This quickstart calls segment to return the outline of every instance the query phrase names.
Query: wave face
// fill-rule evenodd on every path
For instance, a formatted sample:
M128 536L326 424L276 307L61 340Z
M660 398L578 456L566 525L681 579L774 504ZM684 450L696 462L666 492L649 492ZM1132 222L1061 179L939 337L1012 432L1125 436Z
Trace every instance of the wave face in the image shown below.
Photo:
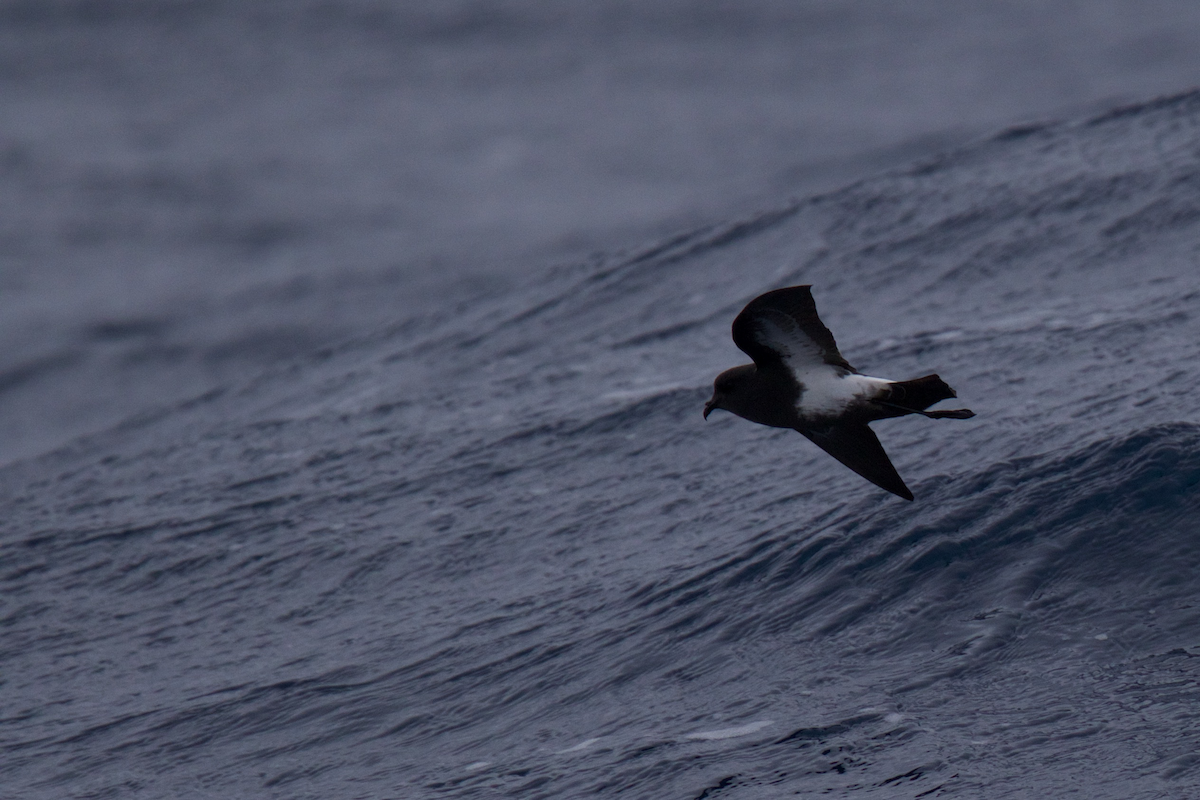
M1078 792L1115 799L1190 796L1200 788L1200 300L1196 264L1200 227L1200 95L1182 95L1076 123L1024 128L895 173L540 275L327 347L255 330L195 357L211 365L253 351L274 365L0 471L2 612L3 793L24 797L793 797L1040 797ZM744 303L767 288L808 282L846 357L864 372L902 379L937 371L979 415L971 421L883 420L876 429L918 499L905 504L844 470L797 435L701 412L713 375L744 360L730 342L729 323ZM173 322L147 319L101 324L86 334L132 359L158 357ZM0 376L0 392L67 366L69 356L51 356ZM343 289L374 319L395 299L375 285ZM292 285L300 311L312 313L318 288Z

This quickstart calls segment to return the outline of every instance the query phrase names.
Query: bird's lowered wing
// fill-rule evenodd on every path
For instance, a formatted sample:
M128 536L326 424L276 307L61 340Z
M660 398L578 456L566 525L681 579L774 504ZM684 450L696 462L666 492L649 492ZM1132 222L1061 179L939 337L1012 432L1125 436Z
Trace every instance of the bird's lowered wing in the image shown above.
M819 319L811 293L811 287L807 285L780 289L765 293L751 301L734 320L732 328L733 339L738 348L750 356L759 368L768 368L783 363L798 374L823 364L856 372L841 355L832 334Z
M865 424L838 424L819 429L797 430L820 448L856 473L878 486L909 501L913 500L914 496L900 477L873 431Z

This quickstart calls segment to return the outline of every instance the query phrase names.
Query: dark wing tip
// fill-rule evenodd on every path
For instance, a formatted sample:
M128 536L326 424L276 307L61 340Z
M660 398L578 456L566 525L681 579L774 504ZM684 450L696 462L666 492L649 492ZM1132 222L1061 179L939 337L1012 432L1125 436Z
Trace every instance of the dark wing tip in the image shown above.
M864 424L831 425L821 430L796 429L820 448L857 474L879 487L909 501L914 500L914 496L897 472L874 432Z
M911 502L915 500L915 496L900 477L897 473L892 476L885 476L877 475L873 476L861 475L868 480L883 489L907 501Z

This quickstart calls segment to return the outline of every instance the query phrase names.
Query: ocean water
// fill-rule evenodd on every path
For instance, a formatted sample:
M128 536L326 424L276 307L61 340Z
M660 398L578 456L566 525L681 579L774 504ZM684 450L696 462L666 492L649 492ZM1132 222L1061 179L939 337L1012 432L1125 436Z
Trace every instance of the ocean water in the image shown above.
M177 155L121 173L130 183L58 186L33 147L9 147L10 205L29 214L11 224L4 325L11 342L0 385L10 435L0 471L0 797L518 798L1033 797L1190 798L1200 789L1200 94L1186 93L930 148L880 172L870 147L856 155L866 174L836 188L761 195L686 225L662 202L666 233L626 238L646 220L610 219L605 248L571 256L545 227L513 233L501 264L466 263L487 232L463 222L468 248L413 245L427 261L321 265L354 236L358 209L312 217L324 196L254 198L203 169L172 185L179 154L248 152L183 125ZM807 282L845 357L865 373L900 379L938 372L979 416L969 421L894 419L873 426L917 499L909 504L864 482L795 434L701 411L716 372L744 361L728 334L735 313L762 290ZM95 24L136 52L163 40L120 39L148 5L60 4L66 23L15 3L6 18L57 35ZM418 235L385 215L363 235L373 249ZM192 26L206 5L177 5Z

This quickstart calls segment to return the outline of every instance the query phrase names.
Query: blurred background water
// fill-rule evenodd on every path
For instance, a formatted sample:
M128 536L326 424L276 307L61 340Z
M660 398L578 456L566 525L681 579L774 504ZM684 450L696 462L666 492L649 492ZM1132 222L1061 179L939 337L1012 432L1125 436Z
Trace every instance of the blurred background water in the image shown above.
M796 795L1188 797L1196 790L1195 689L1196 246L1200 207L1196 98L1180 94L1200 82L1200 8L1185 2L570 2L202 2L198 0L0 0L0 487L3 496L0 793L26 797L792 796ZM939 371L981 417L967 424L890 421L879 432L919 500L902 508L792 435L698 415L713 373L739 362L727 326L743 303L768 287L812 282L822 313L852 364L894 378Z
M552 263L615 250L784 198L825 190L1015 124L1073 115L1189 88L1200 74L1200 12L1188 2L994 3L966 8L947 2L422 2L222 2L194 0L6 0L0 7L3 96L2 266L3 382L0 460L32 455L108 425L163 398L182 398L270 362L406 316L434 301L493 292ZM168 351L141 370L111 364L109 351L155 331Z

